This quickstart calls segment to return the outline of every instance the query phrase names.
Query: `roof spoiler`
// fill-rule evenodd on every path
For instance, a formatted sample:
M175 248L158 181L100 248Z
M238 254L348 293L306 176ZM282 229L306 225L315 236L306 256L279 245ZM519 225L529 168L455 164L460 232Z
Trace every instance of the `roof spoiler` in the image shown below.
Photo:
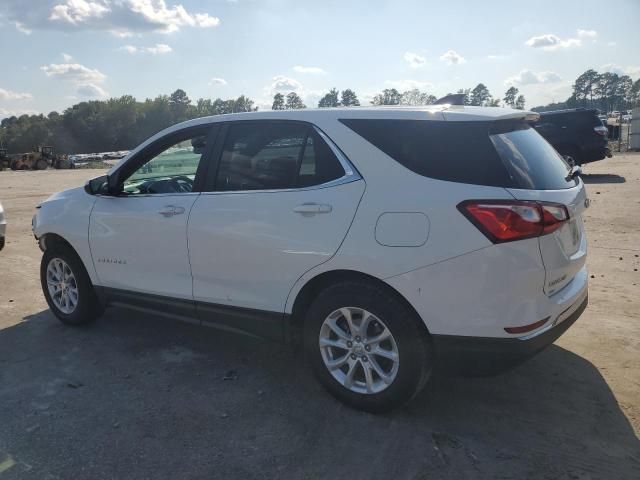
M462 93L458 93L456 94L449 94L437 100L433 105L442 105L446 104L451 105L465 105L465 100L466 94Z

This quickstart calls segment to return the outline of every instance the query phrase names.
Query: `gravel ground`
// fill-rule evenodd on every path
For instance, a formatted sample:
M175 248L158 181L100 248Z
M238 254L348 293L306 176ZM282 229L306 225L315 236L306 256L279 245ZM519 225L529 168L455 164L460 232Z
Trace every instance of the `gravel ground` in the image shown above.
M8 218L8 242L0 257L0 479L55 479L274 478L319 479L329 478L462 479L469 478L640 479L640 213L640 154L625 154L585 167L585 178L592 204L585 217L590 246L590 305L579 321L554 345L529 362L507 374L492 378L439 378L408 407L388 415L376 416L348 409L328 396L315 381L297 353L280 345L118 309L110 309L100 321L87 328L65 328L47 311L37 278L40 253L29 230L35 205L54 191L81 184L98 171L0 172L0 198Z

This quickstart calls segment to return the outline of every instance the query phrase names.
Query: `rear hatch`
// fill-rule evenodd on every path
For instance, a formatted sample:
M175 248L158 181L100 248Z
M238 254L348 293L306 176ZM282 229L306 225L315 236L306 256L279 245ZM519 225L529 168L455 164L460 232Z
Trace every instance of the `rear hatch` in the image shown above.
M544 290L547 295L552 295L567 285L585 264L587 247L582 215L588 205L585 186L579 177L571 178L571 168L558 153L533 129L523 123L496 125L490 132L490 137L499 155L517 188L510 187L506 189L517 200L541 202L541 204L560 205L565 207L569 218L551 233L538 237L540 250L546 273Z

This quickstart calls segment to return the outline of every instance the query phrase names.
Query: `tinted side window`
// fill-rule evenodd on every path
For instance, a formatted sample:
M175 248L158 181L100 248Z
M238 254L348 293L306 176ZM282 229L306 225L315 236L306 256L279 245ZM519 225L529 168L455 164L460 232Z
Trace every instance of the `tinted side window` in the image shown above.
M422 120L341 119L340 121L408 169L427 177L454 182L503 187L514 187L516 184L501 161L489 137L489 122L446 122Z
M569 168L560 155L532 128L524 122L510 121L482 122L443 122L423 120L350 120L341 121L405 167L421 175L436 179L469 184L542 190L571 188L576 183L572 180L566 180Z
M308 124L289 122L235 122L230 125L224 146L216 181L216 191L263 190L296 188L317 185L340 177L345 174L338 161L326 144Z

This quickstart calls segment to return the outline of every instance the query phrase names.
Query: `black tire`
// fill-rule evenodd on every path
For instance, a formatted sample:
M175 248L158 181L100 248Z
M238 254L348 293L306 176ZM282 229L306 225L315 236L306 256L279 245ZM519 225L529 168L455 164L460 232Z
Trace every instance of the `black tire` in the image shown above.
M55 316L62 322L69 325L80 325L87 324L92 322L101 316L104 310L97 298L94 288L82 262L75 252L65 244L59 243L55 243L46 249L42 257L40 270L41 284L44 296L50 309ZM75 278L78 291L78 301L74 310L70 313L66 313L62 311L56 306L51 297L47 283L47 269L51 260L57 258L63 260L70 268Z
M322 291L313 302L306 314L303 333L305 354L321 384L335 397L351 407L374 413L381 413L403 406L419 393L430 378L433 365L433 354L430 340L426 327L413 311L391 292L369 283L357 281L348 281L331 286ZM395 378L386 388L376 393L358 393L347 388L332 375L325 364L319 344L322 326L326 318L337 310L345 307L354 307L368 311L382 321L391 333L397 346L399 361Z
M48 166L48 165L47 161L43 159L39 159L36 163L36 170L46 170Z

